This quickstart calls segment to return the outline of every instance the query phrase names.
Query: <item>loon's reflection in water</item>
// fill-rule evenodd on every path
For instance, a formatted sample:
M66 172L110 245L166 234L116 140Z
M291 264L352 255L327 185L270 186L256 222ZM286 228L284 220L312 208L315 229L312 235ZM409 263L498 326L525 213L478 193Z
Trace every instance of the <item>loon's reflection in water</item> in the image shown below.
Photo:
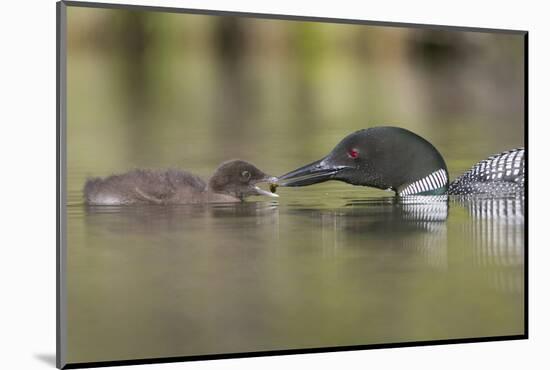
M448 257L448 226L452 228L452 239L464 245L462 257L471 263L472 267L485 270L488 280L495 288L512 292L521 292L523 287L524 239L524 197L498 197L476 196L463 197L445 196L413 196L400 198L357 199L349 201L342 207L336 209L294 208L291 213L308 217L317 220L323 234L323 249L335 251L346 246L348 239L360 236L364 241L365 248L375 245L381 248L403 248L417 253L428 266L440 269L448 269L451 262ZM454 221L449 225L448 220L450 207L456 213L460 223ZM379 243L385 240L389 243Z
M412 253L418 254L429 266L436 268L447 268L447 240L448 196L414 197L398 198L355 199L349 200L341 207L334 209L304 208L294 207L289 213L311 218L318 221L323 237L323 247L325 251L331 250L336 251L349 245L356 247L369 249L374 253L381 250L392 250L398 255L404 252L408 255Z
M523 275L525 230L524 221L524 197L495 198L471 197L467 197L456 200L469 212L470 220L464 226L463 231L465 238L469 238L473 246L473 264L488 271L487 276L492 285L502 290L518 292L522 292L524 282ZM521 273L508 273L512 271L517 271L517 267L521 267Z

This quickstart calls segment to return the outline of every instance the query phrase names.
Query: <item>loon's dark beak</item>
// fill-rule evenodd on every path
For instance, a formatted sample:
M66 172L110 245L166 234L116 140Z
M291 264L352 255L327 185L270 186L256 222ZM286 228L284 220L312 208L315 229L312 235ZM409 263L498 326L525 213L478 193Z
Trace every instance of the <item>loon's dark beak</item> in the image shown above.
M347 166L341 166L333 164L329 159L325 158L319 160L292 171L282 176L278 177L276 184L279 186L292 187L306 186L327 181L333 178L335 174L349 167Z

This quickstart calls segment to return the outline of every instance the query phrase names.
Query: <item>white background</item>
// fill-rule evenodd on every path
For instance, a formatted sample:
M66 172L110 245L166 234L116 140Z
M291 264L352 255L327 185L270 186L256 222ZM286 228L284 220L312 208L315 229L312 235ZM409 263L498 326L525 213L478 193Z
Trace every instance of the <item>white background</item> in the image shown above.
M1 58L0 150L2 165L0 188L2 211L1 305L1 368L18 369L53 368L55 348L55 46L55 0L13 0L2 3L0 42ZM547 146L550 103L549 75L550 63L549 13L543 1L438 1L378 1L374 2L342 0L328 2L296 0L258 1L247 0L160 1L125 1L136 4L344 18L530 30L529 63L529 130L530 197L529 228L530 303L529 307L530 339L521 341L469 344L256 358L139 366L134 369L279 369L284 367L350 368L462 369L466 368L517 369L521 367L534 368L548 368L550 348L548 266L550 259L546 242L550 235L543 187L549 187Z

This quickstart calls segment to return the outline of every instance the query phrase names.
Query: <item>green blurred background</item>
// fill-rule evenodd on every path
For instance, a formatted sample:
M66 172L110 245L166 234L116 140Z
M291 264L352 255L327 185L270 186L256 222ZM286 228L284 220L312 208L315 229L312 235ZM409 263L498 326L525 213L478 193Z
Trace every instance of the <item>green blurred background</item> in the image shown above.
M277 20L70 7L68 11L68 157L70 202L79 202L85 176L105 175L135 167L156 167L179 166L208 176L223 159L240 158L251 161L270 174L278 175L323 155L348 133L361 128L379 125L393 125L405 127L427 138L441 151L453 176L490 154L522 145L524 128L524 63L523 36L519 34L467 32Z

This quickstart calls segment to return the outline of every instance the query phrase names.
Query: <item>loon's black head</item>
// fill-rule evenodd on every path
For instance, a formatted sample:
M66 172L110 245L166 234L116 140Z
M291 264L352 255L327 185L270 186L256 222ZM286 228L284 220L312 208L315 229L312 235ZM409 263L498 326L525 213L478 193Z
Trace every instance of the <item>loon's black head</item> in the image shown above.
M346 137L324 158L290 172L278 178L277 185L284 186L305 186L330 180L339 180L355 185L369 186L386 190L390 189L401 195L420 194L442 194L446 191L448 184L448 175L445 163L441 155L433 145L423 138L408 130L396 127L375 127L354 132Z
M232 160L223 163L218 167L213 175L209 180L208 187L211 191L218 193L227 194L238 198L242 200L247 196L258 195L264 195L272 197L277 197L277 195L259 188L256 184L264 182L275 182L276 178L266 174L250 163L242 160Z

